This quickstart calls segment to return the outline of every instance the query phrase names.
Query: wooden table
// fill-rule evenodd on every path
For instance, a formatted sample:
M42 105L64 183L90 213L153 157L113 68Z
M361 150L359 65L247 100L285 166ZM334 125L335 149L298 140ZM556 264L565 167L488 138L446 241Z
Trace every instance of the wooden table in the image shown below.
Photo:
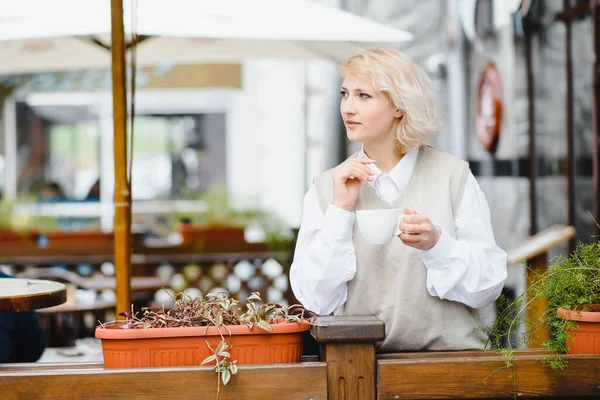
M0 278L0 312L13 311L26 311L39 309L54 306L66 302L67 297L66 286L62 283L50 281L33 279Z

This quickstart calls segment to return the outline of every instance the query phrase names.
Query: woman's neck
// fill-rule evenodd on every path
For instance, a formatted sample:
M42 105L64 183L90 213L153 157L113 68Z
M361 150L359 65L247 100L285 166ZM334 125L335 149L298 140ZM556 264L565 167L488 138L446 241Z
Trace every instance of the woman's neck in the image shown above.
M369 158L375 161L375 165L384 173L389 173L397 164L403 158L404 154L399 154L396 150L395 143L390 145L389 143L375 144L371 143L369 144L363 143L363 150Z

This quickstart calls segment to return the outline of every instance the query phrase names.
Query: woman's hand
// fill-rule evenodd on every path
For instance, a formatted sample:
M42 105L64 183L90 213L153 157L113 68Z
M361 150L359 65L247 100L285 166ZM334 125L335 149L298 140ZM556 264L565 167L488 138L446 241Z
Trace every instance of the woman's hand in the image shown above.
M438 242L441 236L441 233L428 217L420 215L413 209L404 209L404 216L399 228L402 232L399 237L405 245L421 250L426 251L434 247Z
M376 161L366 158L351 158L334 169L332 177L333 181L333 204L337 207L348 211L352 211L359 195L360 187L362 181L373 181L372 172L368 165Z

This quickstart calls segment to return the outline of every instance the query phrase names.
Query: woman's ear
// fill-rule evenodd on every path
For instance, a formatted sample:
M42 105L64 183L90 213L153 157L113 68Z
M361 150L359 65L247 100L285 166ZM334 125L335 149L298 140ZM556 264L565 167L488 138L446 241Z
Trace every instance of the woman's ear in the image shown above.
M401 110L396 110L395 114L395 118L402 118L404 114Z

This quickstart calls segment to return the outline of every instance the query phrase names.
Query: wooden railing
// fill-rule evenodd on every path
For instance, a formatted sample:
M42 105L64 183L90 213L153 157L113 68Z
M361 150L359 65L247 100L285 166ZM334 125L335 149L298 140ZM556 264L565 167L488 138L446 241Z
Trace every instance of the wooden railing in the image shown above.
M374 317L329 317L317 317L311 332L320 347L319 356L305 356L300 364L242 366L227 386L220 388L220 399L323 399L334 400L409 399L454 399L569 398L600 398L600 355L564 355L569 364L564 374L554 372L540 361L546 352L539 349L514 351L513 367L507 367L506 359L491 351L429 352L390 354L376 354L376 342L382 339L385 331L383 322ZM2 399L11 399L148 398L204 399L215 398L217 387L216 375L211 367L158 368L117 370L104 368L101 363L75 364L38 364L0 365L0 391ZM557 244L570 239L574 234L574 228L565 226L554 226L536 235L508 253L508 261L512 264L526 263L539 272L548 268L548 250ZM528 318L537 318L544 309L544 303L539 303L528 310ZM538 343L544 337L537 337L534 342Z
M376 341L382 339L384 330L383 322L374 317L318 317L311 333L322 347L320 362L313 356L307 357L299 364L240 366L238 374L232 378L228 385L220 388L220 399L303 400L437 399L504 399L519 398L571 399L600 397L600 355L570 355L564 357L570 362L564 374L556 373L539 361L545 353L541 350L514 351L514 368L507 368L505 359L490 351L434 352L391 354L375 354ZM152 368L142 369L104 369L101 363L89 364L42 364L0 365L0 391L3 399L102 399L107 398L146 399L150 398L189 399L215 399L217 387L216 375L211 367Z
M507 261L509 265L520 264L524 264L528 267L527 274L527 288L533 283L536 276L548 269L548 251L555 246L568 241L575 236L575 228L571 226L559 225L554 225L538 233L507 252ZM536 321L540 321L546 310L546 301L542 298L538 298L528 303L526 314L528 324L533 325ZM548 329L537 329L529 340L529 348L540 348L543 342L547 341L549 334Z

